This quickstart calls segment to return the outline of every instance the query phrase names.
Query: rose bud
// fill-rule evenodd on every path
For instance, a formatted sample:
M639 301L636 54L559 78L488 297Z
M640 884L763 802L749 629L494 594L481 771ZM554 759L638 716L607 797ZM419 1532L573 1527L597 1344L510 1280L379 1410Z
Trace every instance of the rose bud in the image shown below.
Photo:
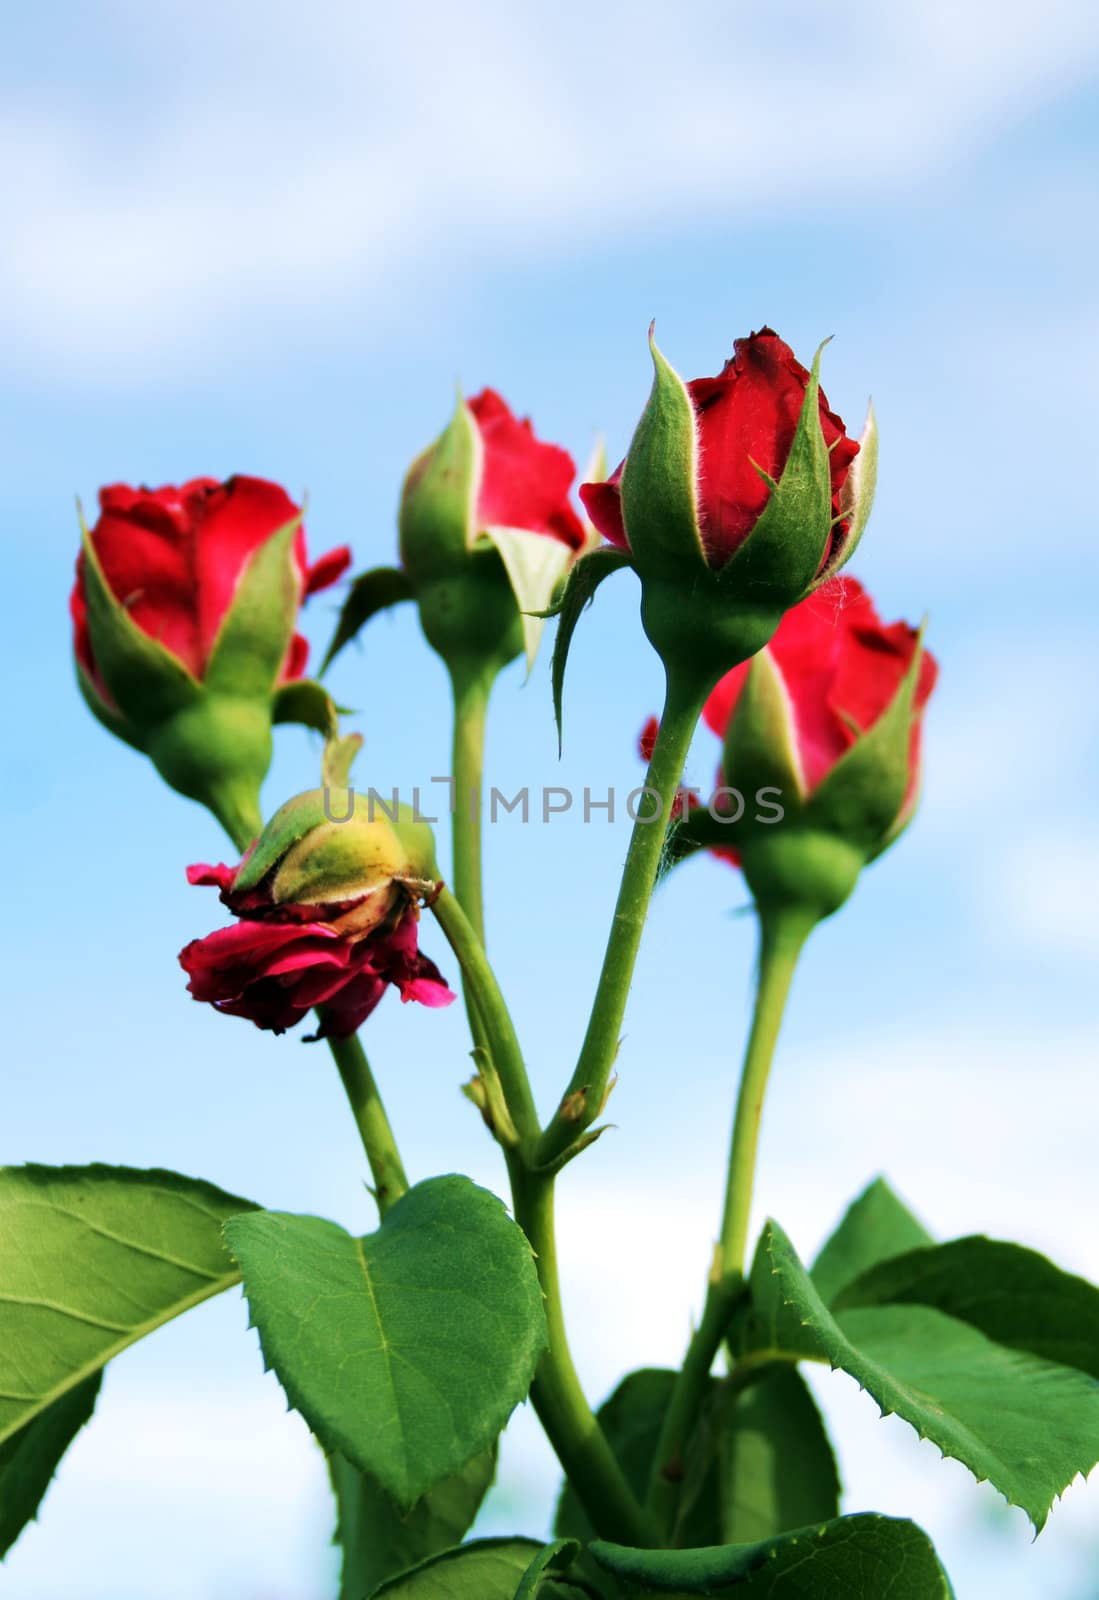
M712 683L721 672L754 654L773 633L784 611L829 578L849 558L868 520L874 486L876 435L872 413L860 443L850 438L818 385L819 351L811 370L804 368L777 334L767 327L735 343L734 354L719 376L684 383L652 344L655 384L624 461L606 482L582 484L579 494L595 526L613 546L627 552L642 581L642 616L649 638L666 662L680 663Z
M525 650L529 665L536 653L547 608L575 556L591 539L569 498L576 467L565 449L536 439L530 421L517 419L499 394L487 388L470 400L460 398L447 430L412 464L403 486L399 516L401 569L376 568L356 579L326 660L326 665L376 612L400 600L415 598L426 637L454 673L494 673Z
M417 950L418 905L438 893L438 879L424 874L435 863L414 849L375 803L341 790L338 815L348 814L346 823L328 820L335 806L327 789L298 796L278 811L238 867L198 865L188 869L189 882L219 887L222 900L240 921L187 945L178 958L189 976L189 993L226 1014L249 1018L259 1027L283 1033L315 1007L321 1007L320 1035L345 1036L355 1031L376 1007L388 985L396 986L403 998L438 1008L454 999L434 964Z
M90 708L111 731L151 757L161 775L177 790L206 804L241 842L259 830L258 790L270 762L272 720L316 720L323 714L324 692L302 680L309 646L294 628L305 597L337 580L351 560L345 546L309 564L300 510L278 485L242 475L220 484L207 478L156 490L111 486L100 491L100 519L84 535L71 602L78 680Z
M919 792L922 713L936 681L937 664L921 646L919 632L902 622L882 624L868 593L851 577L832 580L785 615L769 645L752 660L726 673L706 701L703 720L725 740L718 790L709 812L696 811L685 822L674 854L706 844L739 863L759 905L801 905L815 920L837 910L850 893L861 869L894 841L913 815Z

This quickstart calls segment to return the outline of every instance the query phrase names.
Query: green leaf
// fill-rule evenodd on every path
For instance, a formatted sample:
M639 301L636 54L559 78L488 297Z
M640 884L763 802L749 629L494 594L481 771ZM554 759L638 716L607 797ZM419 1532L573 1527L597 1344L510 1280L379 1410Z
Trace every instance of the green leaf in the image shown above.
M1085 1280L1062 1271L1041 1254L1012 1243L974 1236L936 1246L915 1249L869 1268L844 1286L834 1305L836 1312L881 1304L930 1306L974 1327L999 1344L1099 1377L1099 1289Z
M299 724L321 733L326 739L333 737L338 730L338 709L332 698L321 684L311 679L298 679L282 685L276 691L273 704L272 721L276 724Z
M409 1511L403 1512L381 1488L338 1453L329 1458L329 1469L338 1509L336 1540L342 1551L340 1600L361 1600L386 1579L458 1544L470 1527L493 1478L496 1464L495 1448L476 1455L460 1472L438 1484Z
M0 1445L0 1559L7 1553L28 1521L34 1518L61 1458L78 1432L91 1417L101 1382L101 1374L97 1372L62 1396Z
M541 1292L529 1244L497 1197L456 1175L417 1184L388 1211L377 1232L357 1240L336 1224L314 1217L265 1212L236 1218L225 1228L229 1248L242 1267L245 1289L266 1361L328 1452L340 1451L406 1509L492 1444L516 1404L525 1396L547 1338Z
M733 1544L758 1542L788 1531L838 1517L840 1486L834 1459L821 1415L804 1380L792 1365L777 1364L744 1391L726 1383L719 1397L713 1422L718 1460L721 1542Z
M176 1173L96 1166L50 1168L34 1166L0 1169L0 1459L4 1498L0 1517L9 1543L40 1497L63 1449L90 1413L100 1368L120 1351L175 1316L237 1282L240 1276L224 1248L220 1229L227 1218L252 1209L252 1203ZM16 1497L10 1484L25 1474Z
M599 1420L612 1450L636 1496L644 1502L662 1426L677 1375L668 1369L641 1369L627 1375L598 1411ZM692 1487L691 1502L676 1533L678 1541L695 1544L720 1542L719 1490L709 1451L698 1483ZM566 1485L561 1495L554 1525L554 1533L582 1540L590 1539L595 1532L571 1486ZM718 1380L713 1380L708 1391L711 1398L718 1392Z
M690 1550L644 1551L596 1541L590 1552L603 1567L624 1581L658 1593L717 1596L729 1594L766 1600L894 1600L953 1600L950 1585L928 1536L910 1521L866 1513L841 1518L760 1543Z
M823 1246L810 1273L823 1301L831 1306L841 1291L856 1278L879 1263L933 1243L932 1237L898 1198L883 1178L877 1177L852 1203L839 1225Z
M828 449L824 439L819 412L819 374L822 345L816 353L795 433L783 471L749 537L720 571L721 586L760 602L767 599L789 606L811 587L827 548L832 517L831 481Z
M474 1541L430 1559L384 1584L374 1592L370 1600L516 1600L518 1590L533 1561L539 1557L544 1548L539 1542L525 1538L498 1538ZM535 1591L539 1600L584 1600L585 1590L568 1581L549 1579Z
M993 1342L973 1326L925 1305L886 1305L848 1310L832 1316L780 1227L769 1221L760 1240L751 1274L752 1312L738 1333L740 1352L822 1360L849 1373L879 1404L883 1415L898 1414L944 1453L964 1463L979 1481L989 1480L1009 1502L1023 1507L1039 1532L1053 1501L1078 1473L1086 1474L1099 1458L1099 1388L1081 1373Z
M698 442L694 407L685 384L657 348L650 329L650 349L655 373L650 395L627 452L621 480L622 511L631 553L641 572L662 575L683 583L692 568L707 570L698 516Z
M303 592L303 581L292 550L302 521L300 513L264 541L249 557L237 581L231 605L222 620L205 669L204 679L209 691L243 699L263 699L273 692L289 648Z
M136 625L123 602L117 600L106 579L86 526L81 518L84 592L88 610L88 627L96 668L125 722L135 724L130 738L199 701L202 688L178 658Z
M528 1567L515 1593L514 1600L536 1600L537 1596L547 1597L551 1594L561 1594L561 1586L553 1579L567 1574L580 1550L580 1546L575 1540L563 1539L544 1547L535 1557ZM576 1593L570 1581L566 1587Z
M341 611L335 631L322 662L321 674L327 671L334 659L371 619L382 611L414 597L411 581L402 569L391 567L376 567L356 576L352 581Z
M504 527L490 527L484 531L501 558L521 616L525 654L528 671L532 668L544 628L545 614L552 604L556 593L573 559L573 551L560 540L527 530Z
M552 658L552 677L554 708L560 750L562 738L562 710L564 677L571 640L581 613L591 602L599 585L613 573L632 563L627 552L608 546L602 546L581 557L570 570L563 593L554 613L560 617Z

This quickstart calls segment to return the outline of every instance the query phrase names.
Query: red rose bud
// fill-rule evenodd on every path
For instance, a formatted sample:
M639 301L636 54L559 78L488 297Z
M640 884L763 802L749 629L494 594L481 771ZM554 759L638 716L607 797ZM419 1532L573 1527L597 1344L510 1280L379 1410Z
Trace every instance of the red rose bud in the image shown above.
M872 499L877 439L871 414L861 444L848 437L842 421L829 407L818 381L819 354L807 371L773 330L765 328L735 343L735 354L718 377L684 383L652 345L655 374L651 397L624 461L606 482L581 485L580 496L596 528L614 545L628 551L643 583L643 619L651 641L665 660L687 660L711 676L755 653L772 634L783 612L846 562L865 527Z
M834 579L786 614L769 645L754 659L729 671L709 696L703 714L708 725L725 739L720 783L735 791L744 810L736 822L707 824L705 842L733 845L758 903L794 903L826 916L846 900L862 867L892 843L912 816L918 796L922 716L938 672L933 656L922 650L919 633L904 623L882 624L869 596L853 578Z
M271 721L301 717L301 681L309 648L294 627L305 597L337 580L351 559L347 548L333 550L314 565L308 563L300 510L279 486L260 479L238 476L222 484L203 478L177 488L133 489L118 484L100 491L100 520L85 534L71 601L77 669L82 690L93 712L111 731L151 757L163 777L179 791L208 805L239 836L258 818L258 790L271 759ZM297 704L279 706L280 690L293 683Z
M541 636L542 618L532 614L546 611L570 565L590 538L569 498L576 468L567 451L536 439L530 421L517 419L497 392L487 388L468 402L461 398L447 430L412 466L404 484L400 512L400 555L428 640L454 671L455 664L502 666L524 650L531 661Z
M317 791L296 797L279 810L237 867L197 865L188 869L189 882L218 886L223 901L240 921L189 944L179 955L193 996L227 1014L249 1018L259 1027L283 1033L314 1007L321 1007L321 1033L343 1037L355 1031L378 1004L388 984L396 987L403 998L434 1007L448 1005L454 997L434 965L417 947L418 906L438 892L438 881L423 874L430 861L408 850L399 830L382 815L371 817L367 802L356 797L347 822L330 822L325 810L344 816L351 792Z

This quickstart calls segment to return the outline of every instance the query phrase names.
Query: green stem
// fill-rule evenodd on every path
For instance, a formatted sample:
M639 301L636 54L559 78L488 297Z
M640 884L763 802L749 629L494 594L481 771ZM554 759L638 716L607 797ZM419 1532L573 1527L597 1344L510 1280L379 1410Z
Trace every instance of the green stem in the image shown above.
M431 907L461 967L472 1015L476 1016L498 1077L507 1108L522 1148L529 1154L540 1133L540 1124L520 1047L509 1012L479 938L453 892L444 886Z
M557 1263L554 1217L554 1180L551 1174L528 1171L514 1158L509 1162L516 1218L534 1250L544 1298L549 1344L541 1360L531 1392L534 1408L575 1492L598 1536L633 1546L651 1547L655 1542L651 1526L634 1495L585 1396L571 1358L565 1327Z
M646 797L638 808L595 998L577 1065L562 1103L542 1138L538 1160L545 1164L557 1158L600 1113L605 1099L645 921L658 874L668 824L692 738L709 684L668 671L664 710L644 785L661 797L659 814Z
M816 920L813 915L794 908L760 909L760 945L755 1008L742 1071L733 1128L721 1233L721 1273L725 1276L743 1280L763 1104L772 1061L792 978L802 947Z
M452 663L450 669L454 703L452 763L453 795L452 828L454 892L482 945L485 941L482 877L482 786L487 709L496 671L478 662L471 665Z
M362 1045L357 1034L342 1038L328 1037L327 1041L345 1089L371 1170L378 1209L381 1216L407 1191L409 1184L386 1111Z
M706 1390L713 1362L728 1330L733 1310L746 1292L745 1275L747 1241L763 1105L769 1073L796 962L816 918L797 909L788 907L771 910L760 909L760 945L754 1013L744 1060L733 1127L720 1241L701 1321L692 1338L666 1413L650 1479L648 1503L665 1538L672 1532L684 1470L684 1458Z
M373 1177L377 1204L381 1216L409 1187L392 1128L362 1045L356 1034L342 1039L326 1035L326 1041L335 1062L351 1107ZM238 850L243 853L263 829L258 811L253 815L218 816ZM323 1012L318 1013L323 1025Z

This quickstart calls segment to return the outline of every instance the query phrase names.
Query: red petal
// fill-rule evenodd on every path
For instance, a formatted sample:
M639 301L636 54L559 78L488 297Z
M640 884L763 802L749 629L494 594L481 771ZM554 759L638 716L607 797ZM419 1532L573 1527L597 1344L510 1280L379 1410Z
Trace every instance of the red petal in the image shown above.
M204 665L225 615L232 602L238 580L247 560L265 541L299 514L299 509L280 486L266 480L239 475L218 486L191 495L188 504L194 524L195 554L194 563L199 644ZM305 567L303 531L299 530L295 549L304 584Z
M593 525L604 538L617 547L624 549L629 548L624 525L619 484L621 479L622 463L607 481L596 483L585 483L580 486L579 495Z
M735 343L735 354L717 378L692 380L687 386L695 405L699 426L699 504L703 543L712 565L723 565L747 538L771 494L757 467L777 481L785 465L810 377L786 344L772 330L765 328ZM820 393L820 413L825 442L835 446L830 456L834 511L838 509L838 494L859 445L846 437L842 420L829 410L824 392Z
M352 554L349 546L344 545L330 550L307 569L305 577L305 593L306 597L335 583L351 565Z
M584 529L569 497L575 474L575 464L565 449L536 440L529 419L518 420L498 393L487 388L467 403L478 427L483 448L482 472L476 514L479 528L498 526L517 528L552 536L576 550L584 544Z

